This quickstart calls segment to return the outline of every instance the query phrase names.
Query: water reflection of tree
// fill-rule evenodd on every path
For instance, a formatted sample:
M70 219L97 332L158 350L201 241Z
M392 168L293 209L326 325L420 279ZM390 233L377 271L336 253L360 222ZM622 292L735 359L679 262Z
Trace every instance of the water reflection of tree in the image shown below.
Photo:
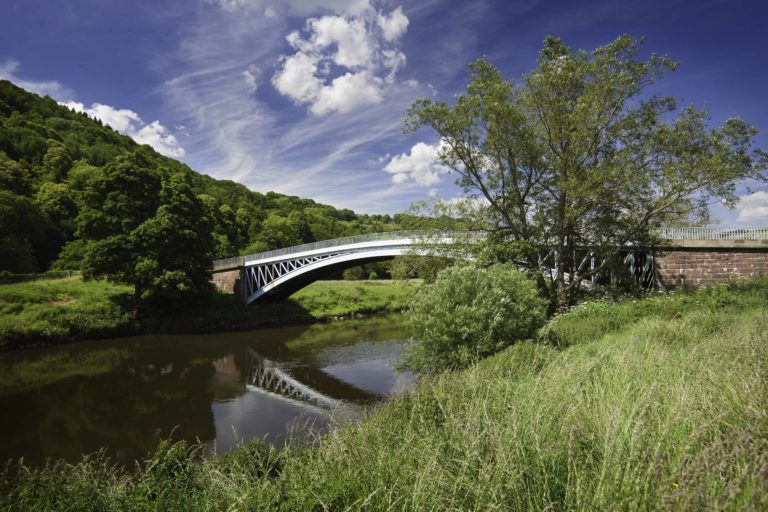
M134 358L121 360L110 372L94 376L68 376L26 391L0 396L0 404L6 418L2 423L4 441L0 453L1 459L23 456L32 462L42 462L45 457L60 457L75 461L83 453L92 452L104 447L121 462L131 462L146 455L163 438L205 441L216 437L211 406L215 393L211 383L215 370L211 362L221 358L229 347L180 347L177 342L175 348L167 344L155 347L135 346Z

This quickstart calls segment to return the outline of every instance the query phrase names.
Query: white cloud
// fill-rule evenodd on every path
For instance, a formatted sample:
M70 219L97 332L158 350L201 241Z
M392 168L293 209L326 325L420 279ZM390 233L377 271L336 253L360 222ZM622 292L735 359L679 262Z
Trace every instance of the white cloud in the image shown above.
M406 56L401 52L393 50L386 50L382 52L384 65L389 71L385 79L387 83L394 83L396 74L399 69L405 65L406 61ZM410 86L415 80L408 80L405 84Z
M316 77L318 66L318 58L304 53L298 53L290 57L285 58L281 72L273 77L273 85L280 93L289 97L300 103L316 101L323 87L322 81Z
M382 30L384 39L389 42L397 41L406 31L410 20L402 13L402 8L400 5L388 15L378 14L377 19L377 24Z
M311 113L321 115L337 112L344 113L380 103L383 99L387 87L394 84L396 73L405 65L406 57L396 45L396 40L407 30L408 20L399 8L386 15L375 12L367 0L348 5L343 15L330 15L308 19L303 32L293 31L285 37L295 52L292 56L282 56L279 67L271 80L276 90L296 103L308 105Z
M242 72L248 68L255 74L260 88L280 70L288 59L296 55L315 56L312 51L300 52L287 45L285 37L292 29L294 11L281 2L269 2L232 12L217 7L200 9L181 39L175 59L178 67L168 69L173 75L167 76L161 91L169 111L166 115L185 125L188 133L183 140L187 155L184 160L195 169L220 179L232 179L261 192L273 191L310 198L323 203L367 213L392 213L406 209L411 202L423 199L428 188L415 183L395 184L382 168L392 157L376 160L386 152L379 150L382 144L392 146L402 140L402 114L417 96L428 96L427 87L416 84L386 83L387 70L381 61L383 50L399 50L396 46L385 41L375 21L377 11L366 11L369 34L374 34L373 61L378 67L371 73L382 96L382 101L338 115L313 115L310 109L322 86L332 88L323 97L323 104L332 109L342 107L331 92L342 90L331 87L336 78L369 70L365 68L346 69L335 64L331 58L338 49L333 45L320 52L319 58L296 63L293 71L311 69L311 74L296 73L311 83L318 79L319 89L308 88L313 100L301 103L310 115L299 115L279 102L276 106L267 93L255 96L245 84ZM266 18L263 11L268 4L277 12L276 20ZM296 36L311 44L311 33L299 31ZM285 77L281 83L283 87L300 86ZM340 88L352 79L348 77L335 84ZM366 77L355 77L363 84L373 83ZM329 9L316 13L318 18L333 11ZM454 185L445 183L440 190L448 190ZM251 66L261 70L268 75L255 73ZM350 17L354 15L348 10L340 13Z
M175 136L164 126L156 120L151 123L144 126L131 136L134 140L140 144L147 144L151 146L160 153L170 157L179 158L185 156L185 151L179 144Z
M378 79L365 71L358 73L348 73L333 80L330 86L321 87L320 93L311 107L311 112L317 115L321 115L332 112L346 113L367 105L378 104L381 100L381 93L378 87Z
M392 158L383 170L391 174L393 183L401 184L413 181L420 185L429 186L440 182L440 175L448 172L448 168L441 164L437 159L439 149L441 144L430 145L423 142L419 142L413 146L408 154L403 153Z
M768 222L768 191L760 191L748 195L742 196L736 206L739 211L737 222L748 223L764 223Z
M321 18L308 20L308 30L312 32L311 41L311 49L315 51L320 52L336 44L337 51L331 56L331 60L337 65L349 68L366 67L370 65L372 57L372 50L370 45L368 32L364 21L360 19L348 19L338 16L325 16ZM305 46L300 44L295 47L301 51Z
M8 60L0 64L0 79L8 80L22 88L42 96L46 95L60 101L65 101L71 99L74 95L73 91L56 81L35 81L21 78L18 74L20 67L19 62L14 60Z
M252 93L258 89L257 76L260 70L257 68L251 67L251 68L244 70L241 74L246 84Z
M90 108L79 102L74 101L60 102L60 104L76 111L81 112L98 119L119 132L132 138L139 144L148 144L161 154L171 157L177 158L185 156L185 151L179 144L177 139L166 127L156 120L149 124L145 124L137 113L129 109L118 109L111 106L99 103L93 103Z

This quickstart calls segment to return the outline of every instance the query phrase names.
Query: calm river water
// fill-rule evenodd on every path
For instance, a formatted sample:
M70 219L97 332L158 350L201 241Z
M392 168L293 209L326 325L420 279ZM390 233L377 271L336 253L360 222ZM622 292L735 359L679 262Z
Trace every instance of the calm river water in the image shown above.
M260 438L277 445L290 436L327 430L332 422L353 420L363 409L407 388L413 382L413 375L393 371L392 365L401 355L407 336L400 318L391 317L309 326L266 329L247 332L203 335L146 336L87 342L48 348L0 354L0 461L22 457L31 465L43 464L46 458L62 458L75 462L83 454L105 448L115 461L129 464L146 456L161 439L204 441L211 452L223 453L233 448L239 441Z

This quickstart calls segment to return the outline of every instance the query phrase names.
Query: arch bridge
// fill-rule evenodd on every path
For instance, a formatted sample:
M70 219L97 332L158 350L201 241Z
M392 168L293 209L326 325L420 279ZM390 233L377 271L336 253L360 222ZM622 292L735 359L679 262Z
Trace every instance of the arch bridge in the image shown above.
M416 244L427 244L435 246L448 246L458 241L469 241L478 240L484 235L478 232L462 231L394 231L334 239L228 259L214 261L214 282L218 287L235 288L244 298L246 303L265 300L280 300L326 275L367 263L386 260L409 253ZM228 281L237 280L236 284Z
M224 290L233 290L242 295L246 303L271 299L278 300L287 296L328 274L367 263L389 259L419 250L425 251L424 246L448 247L456 242L475 242L483 239L486 233L469 231L394 231L334 239L228 259L213 261L213 281L217 287ZM686 227L662 228L657 235L662 243L660 247L644 250L650 255L651 267L647 271L655 275L663 287L708 285L733 279L768 274L768 227ZM627 247L628 264L634 272L635 254L640 248Z

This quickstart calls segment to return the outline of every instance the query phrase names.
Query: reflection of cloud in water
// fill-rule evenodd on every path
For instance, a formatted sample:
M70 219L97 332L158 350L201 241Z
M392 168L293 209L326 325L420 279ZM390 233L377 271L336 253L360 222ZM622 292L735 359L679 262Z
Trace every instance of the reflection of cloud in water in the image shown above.
M388 340L363 340L359 341L354 344L333 346L324 347L315 354L315 360L320 364L327 366L332 366L350 364L354 364L361 361L376 360L380 359L397 360L399 359L405 347L407 342L403 340L393 339Z
M391 392L399 377L397 373L392 367L396 359L389 357L383 358L362 360L329 366L322 368L323 371L360 389L382 396L382 397Z
M272 444L282 444L291 433L305 431L305 425L312 427L316 430L326 430L329 422L327 414L314 408L310 408L300 403L276 397L266 392L255 390L249 386L250 392L228 401L212 404L212 409L216 434L215 441L215 449L217 453L224 453L236 447L243 439L247 440L255 438L263 439ZM208 442L208 448L214 450L214 443Z

